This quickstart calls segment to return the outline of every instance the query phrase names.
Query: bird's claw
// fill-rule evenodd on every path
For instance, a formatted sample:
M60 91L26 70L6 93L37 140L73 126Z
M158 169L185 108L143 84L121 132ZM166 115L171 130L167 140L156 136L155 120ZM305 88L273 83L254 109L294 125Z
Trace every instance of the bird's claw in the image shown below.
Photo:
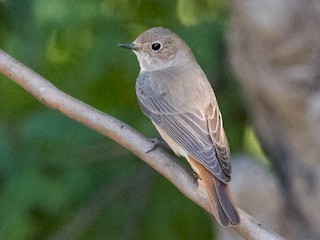
M150 149L145 152L146 153L148 153L156 149L160 144L161 140L157 138L152 138L149 140L153 143Z
M146 153L150 152L154 150L158 147L160 146L161 147L166 150L170 150L171 149L167 143L161 138L151 138L150 140L153 144L151 148L150 149L146 151Z
M194 180L196 182L199 180L201 180L201 177L199 176L200 175L195 172L193 172Z

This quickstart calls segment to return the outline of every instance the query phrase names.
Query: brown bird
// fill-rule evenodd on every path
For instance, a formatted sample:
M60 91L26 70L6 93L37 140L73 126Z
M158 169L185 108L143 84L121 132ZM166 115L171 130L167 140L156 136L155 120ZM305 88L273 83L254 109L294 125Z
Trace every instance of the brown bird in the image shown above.
M238 213L233 203L228 185L231 175L231 166L228 142L223 127L222 118L214 92L201 68L197 63L190 49L182 39L168 29L157 27L148 30L141 34L133 43L118 45L130 49L137 55L141 70L136 83L136 92L139 104L144 114L149 117L162 137L176 154L186 158L194 171L202 182L208 194L213 214L220 224L226 226L235 225L240 222Z

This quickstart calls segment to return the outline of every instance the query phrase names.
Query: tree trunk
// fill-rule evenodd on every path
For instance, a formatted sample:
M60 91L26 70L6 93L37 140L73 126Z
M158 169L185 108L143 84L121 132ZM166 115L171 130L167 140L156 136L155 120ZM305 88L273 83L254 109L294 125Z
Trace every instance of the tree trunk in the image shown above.
M271 0L238 0L231 1L232 9L232 15L229 39L230 55L232 64L242 84L248 112L263 149L272 162L276 174L278 178L285 201L283 213L287 217L283 218L285 237L289 239L320 239L320 5L320 1L286 0L281 1Z

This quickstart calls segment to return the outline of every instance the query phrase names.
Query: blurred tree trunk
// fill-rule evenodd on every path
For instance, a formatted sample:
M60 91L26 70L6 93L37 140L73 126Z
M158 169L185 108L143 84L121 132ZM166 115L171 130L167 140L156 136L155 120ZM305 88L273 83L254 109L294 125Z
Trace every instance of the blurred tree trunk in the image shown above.
M241 81L248 107L248 112L257 135L264 150L272 162L284 196L283 213L278 214L286 217L281 221L284 225L284 236L289 239L320 239L320 1L286 0L281 1L271 0L239 0L231 2L232 7L232 15L229 42L231 60L237 74Z

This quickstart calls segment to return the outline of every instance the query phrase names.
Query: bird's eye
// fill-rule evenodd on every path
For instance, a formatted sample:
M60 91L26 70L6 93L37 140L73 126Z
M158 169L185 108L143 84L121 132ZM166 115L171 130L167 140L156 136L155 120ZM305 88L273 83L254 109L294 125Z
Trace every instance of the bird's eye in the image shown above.
M154 51L158 51L161 47L161 44L157 42L156 42L151 45L151 49Z

